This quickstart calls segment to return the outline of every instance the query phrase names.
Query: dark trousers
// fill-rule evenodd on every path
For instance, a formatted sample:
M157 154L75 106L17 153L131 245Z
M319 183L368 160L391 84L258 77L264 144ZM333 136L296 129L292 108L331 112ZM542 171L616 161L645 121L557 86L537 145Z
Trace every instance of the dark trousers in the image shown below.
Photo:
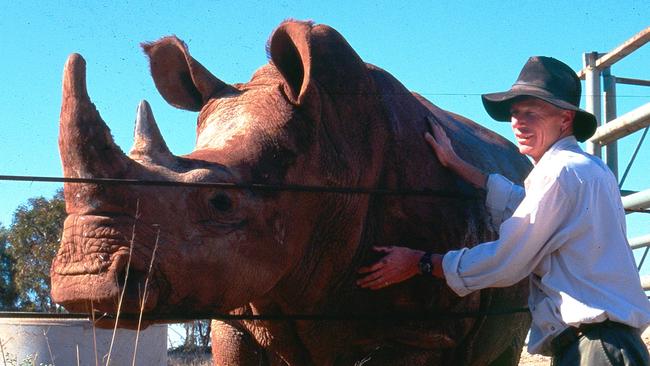
M638 330L623 324L609 321L596 324L584 325L579 328L570 328L554 339L553 343L554 353L552 360L552 366L576 366L581 365L598 366L603 365L612 366L625 365L646 366L650 365L650 356L641 338Z

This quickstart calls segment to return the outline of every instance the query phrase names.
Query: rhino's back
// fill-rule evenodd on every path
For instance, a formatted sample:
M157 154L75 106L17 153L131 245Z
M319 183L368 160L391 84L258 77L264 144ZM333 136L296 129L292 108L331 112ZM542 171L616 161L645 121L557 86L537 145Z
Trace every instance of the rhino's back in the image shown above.
M436 121L441 124L452 142L454 148L460 157L486 173L500 173L516 183L521 183L532 167L528 159L519 153L516 147L503 137L462 116L448 112L436 106L418 94L409 91L389 73L373 65L367 65L377 92L381 97L385 122L392 138L388 160L395 169L400 171L402 184L412 187L447 188L445 183L436 182L435 176L439 176L436 164L430 163L435 159L435 155L424 140L423 134L430 131L426 117L433 115ZM434 182L433 186L418 182L424 178Z

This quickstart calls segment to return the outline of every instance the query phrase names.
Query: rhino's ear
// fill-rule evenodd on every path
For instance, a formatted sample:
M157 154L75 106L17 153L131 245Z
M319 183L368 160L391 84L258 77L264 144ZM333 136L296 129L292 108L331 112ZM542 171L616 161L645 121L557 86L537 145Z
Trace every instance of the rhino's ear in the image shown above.
M152 77L158 90L167 102L178 108L194 111L199 111L210 97L227 85L213 75L200 63L191 57L184 42L174 36L169 36L155 42L142 44L143 49L149 58Z
M306 95L316 82L319 88L323 88L329 94L353 96L366 94L370 84L366 65L342 36L335 30L329 26L291 20L281 24L272 35L268 46L271 59L286 81L288 97L298 104L302 103Z
M310 34L311 24L306 22L285 22L278 27L273 33L268 44L268 51L273 63L285 79L285 93L291 102L297 104L301 104L303 100L310 83L311 61Z

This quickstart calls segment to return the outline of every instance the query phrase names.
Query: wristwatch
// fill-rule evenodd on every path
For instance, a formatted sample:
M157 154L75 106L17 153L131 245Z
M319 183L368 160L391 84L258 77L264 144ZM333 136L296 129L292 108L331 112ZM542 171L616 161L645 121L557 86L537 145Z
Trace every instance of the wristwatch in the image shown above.
M432 276L433 266L431 258L432 256L432 252L425 252L425 253L420 259L418 265L420 273L424 275L427 275Z

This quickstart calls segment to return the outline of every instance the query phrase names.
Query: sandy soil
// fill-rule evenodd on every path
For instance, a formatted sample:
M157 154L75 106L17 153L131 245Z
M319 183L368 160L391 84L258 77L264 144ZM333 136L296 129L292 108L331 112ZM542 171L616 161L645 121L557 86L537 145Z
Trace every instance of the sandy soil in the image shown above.
M551 359L550 357L546 357L538 355L532 355L527 352L525 347L520 358L519 366L546 366L550 365ZM645 343L647 348L650 349L650 328L643 333L642 338Z

